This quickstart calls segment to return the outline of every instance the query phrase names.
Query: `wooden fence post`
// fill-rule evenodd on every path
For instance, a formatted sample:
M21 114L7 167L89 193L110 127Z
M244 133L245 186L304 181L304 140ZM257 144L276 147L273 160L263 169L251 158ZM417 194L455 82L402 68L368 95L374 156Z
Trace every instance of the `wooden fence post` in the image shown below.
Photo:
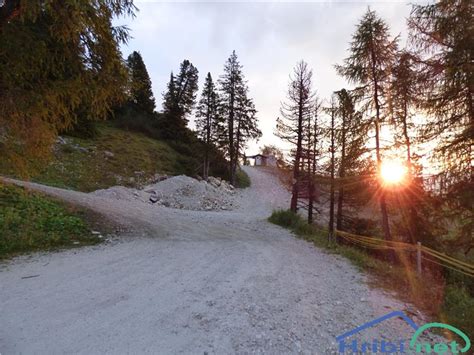
M422 268L421 262L421 258L422 254L421 253L422 251L421 246L421 242L417 242L417 272L419 276L421 276Z

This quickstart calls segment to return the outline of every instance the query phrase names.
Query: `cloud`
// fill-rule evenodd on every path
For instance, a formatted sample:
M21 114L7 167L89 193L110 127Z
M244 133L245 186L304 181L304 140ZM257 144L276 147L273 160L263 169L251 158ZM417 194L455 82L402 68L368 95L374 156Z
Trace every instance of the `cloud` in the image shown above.
M279 113L280 102L285 99L288 77L297 61L303 59L314 69L314 86L321 98L328 98L333 91L350 86L334 71L334 64L340 63L347 55L348 44L357 23L369 5L389 24L393 35L402 34L401 45L405 39L405 22L411 8L405 3L393 2L357 2L267 3L239 3L217 2L206 3L188 2L182 3L138 2L139 11L135 19L117 19L116 24L126 24L130 27L133 38L122 50L125 56L134 50L140 51L143 56L152 80L155 97L160 102L171 70L176 71L182 59L189 59L200 71L200 85L208 71L216 79L222 72L224 63L232 51L236 51L243 66L250 90L259 112L260 126L264 135L259 143L251 143L249 153L255 152L258 146L265 144L281 144L274 135L275 120Z

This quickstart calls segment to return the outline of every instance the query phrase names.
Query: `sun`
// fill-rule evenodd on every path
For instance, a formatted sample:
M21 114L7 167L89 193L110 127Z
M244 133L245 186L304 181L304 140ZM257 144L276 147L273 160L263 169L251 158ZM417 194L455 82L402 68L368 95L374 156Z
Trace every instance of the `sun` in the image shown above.
M387 184L398 184L402 183L405 177L407 170L404 164L397 160L385 160L381 166L380 175L383 181Z

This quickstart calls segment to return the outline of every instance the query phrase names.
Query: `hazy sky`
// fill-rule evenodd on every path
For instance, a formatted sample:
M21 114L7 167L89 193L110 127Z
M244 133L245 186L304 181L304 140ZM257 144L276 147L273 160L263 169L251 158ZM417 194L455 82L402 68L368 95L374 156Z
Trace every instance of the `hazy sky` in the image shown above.
M162 94L165 89L171 71L177 71L182 59L188 59L198 68L200 77L199 84L201 90L204 76L210 71L215 80L222 74L224 62L235 49L244 70L250 91L254 99L263 136L259 143L250 143L247 153L255 153L262 144L281 144L274 135L275 121L279 114L280 102L284 100L290 73L296 62L302 59L308 62L313 71L314 86L322 99L327 99L333 91L350 86L334 71L334 64L341 63L347 55L348 44L357 23L369 5L389 24L393 36L401 34L400 45L406 45L406 20L411 8L406 2L315 2L295 3L269 2L249 3L209 2L205 3L191 2L181 2L135 1L139 11L134 19L118 19L115 24L127 24L131 30L132 39L121 49L126 57L135 49L142 54L153 84L153 90L159 110L161 108Z

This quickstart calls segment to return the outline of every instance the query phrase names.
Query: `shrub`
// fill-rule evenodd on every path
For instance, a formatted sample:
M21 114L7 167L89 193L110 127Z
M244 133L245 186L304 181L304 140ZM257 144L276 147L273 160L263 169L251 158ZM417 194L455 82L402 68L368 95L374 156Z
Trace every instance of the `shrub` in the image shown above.
M442 309L442 313L446 320L445 322L459 328L467 334L474 334L474 299L465 288L453 285L448 285L445 291L444 303Z
M293 229L300 221L300 217L295 213L290 210L275 210L277 211L273 211L272 215L269 217L269 221L280 226Z
M245 188L250 187L251 183L250 179L248 175L245 171L238 169L236 175L236 187L241 188Z

